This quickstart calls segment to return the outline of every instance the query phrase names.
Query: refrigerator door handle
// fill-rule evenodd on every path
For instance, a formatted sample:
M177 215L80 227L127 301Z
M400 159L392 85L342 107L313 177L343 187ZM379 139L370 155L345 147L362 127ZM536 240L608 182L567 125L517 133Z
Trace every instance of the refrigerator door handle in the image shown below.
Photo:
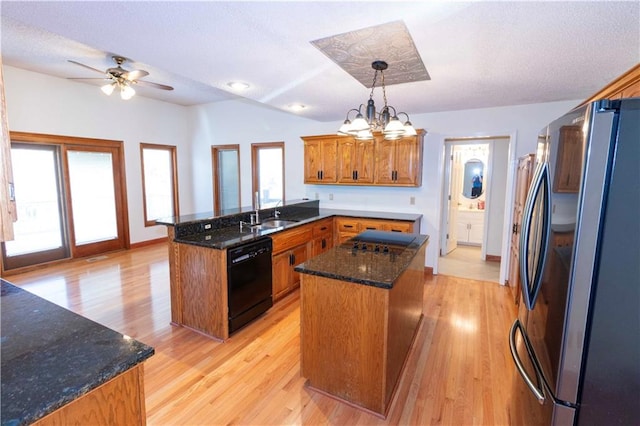
M509 338L509 344L512 357L518 371L524 380L527 386L534 395L540 404L544 405L545 398L543 390L538 387L529 376L525 370L516 348L516 333L519 329L526 346L527 344L526 337L522 331L522 326L518 318L516 319L511 328Z
M547 163L542 163L536 170L526 200L520 231L520 245L519 249L521 282L523 299L528 310L532 310L538 294L541 283L550 231L551 218L550 197L550 177ZM538 215L541 220L541 229L537 230L542 234L532 236L540 240L533 241L540 245L532 249L537 252L535 268L531 273L529 263L530 257L529 248L530 250L531 226L534 213ZM538 197L542 197L541 211L533 212L536 207Z

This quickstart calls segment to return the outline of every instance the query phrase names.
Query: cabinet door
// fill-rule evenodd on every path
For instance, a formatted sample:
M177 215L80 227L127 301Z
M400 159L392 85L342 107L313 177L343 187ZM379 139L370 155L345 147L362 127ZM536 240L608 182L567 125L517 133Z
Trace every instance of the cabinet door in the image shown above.
M415 137L403 138L397 141L396 140L395 169L395 177L394 181L396 184L407 185L418 185L418 150L419 146Z
M272 291L273 299L276 300L282 297L288 292L291 278L290 277L290 252L286 251L272 257Z
M395 160L396 152L395 141L384 140L381 136L377 136L375 144L375 183L382 185L390 185L394 184L395 168Z
M370 184L374 182L375 146L375 142L370 140L368 141L356 141L356 182L362 184Z
M322 141L321 146L322 169L321 180L325 183L333 183L337 182L337 141L336 137L331 139Z
M637 80L637 81L629 86L622 90L620 97L621 98L625 98L640 97L640 80Z
M353 183L356 181L355 176L356 165L357 163L356 158L357 154L356 149L356 143L355 139L349 139L345 140L339 140L337 151L338 173L338 183Z
M300 279L300 274L294 271L294 267L299 264L303 263L307 260L308 250L307 244L294 248L290 252L290 267L291 277L289 285L289 291L299 287Z
M304 146L304 183L312 183L321 182L320 173L322 166L322 147L320 141L317 140L313 141L305 141Z
M560 130L560 135L557 160L554 179L554 192L563 193L577 193L579 187L581 175L583 155L583 134L580 126L563 126Z
M353 184L365 184L373 182L374 156L374 141L361 141L353 139L343 139L338 141L337 157L338 159L338 183Z
M321 138L304 140L304 179L305 183L335 183L337 179L337 140L334 136L330 138Z
M516 189L513 208L513 221L511 239L508 282L516 305L519 305L520 291L519 268L519 242L522 223L522 218L528 190L533 175L534 159L534 153L529 155L519 158L518 162L516 178Z

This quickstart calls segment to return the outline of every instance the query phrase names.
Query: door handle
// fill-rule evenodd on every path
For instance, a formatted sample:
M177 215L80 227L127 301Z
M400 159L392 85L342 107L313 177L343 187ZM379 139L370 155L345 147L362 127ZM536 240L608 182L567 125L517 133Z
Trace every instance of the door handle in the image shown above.
M327 244L326 243L326 239L322 239L321 244L321 248L324 249L325 249Z
M518 329L520 329L520 332L524 340L524 344L527 345L526 337L523 332L519 319L516 319L511 328L509 336L509 343L511 354L517 369L528 387L542 406L545 400L545 397L542 390L537 387L533 382L525 370L516 348L515 336Z

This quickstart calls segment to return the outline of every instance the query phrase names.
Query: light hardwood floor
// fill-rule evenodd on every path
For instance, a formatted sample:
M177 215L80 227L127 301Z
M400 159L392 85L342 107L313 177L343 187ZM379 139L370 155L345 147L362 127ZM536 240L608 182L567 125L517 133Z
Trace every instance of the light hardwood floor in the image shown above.
M493 282L499 284L500 268L500 262L482 260L481 255L481 247L459 244L456 249L445 256L438 257L438 273L445 275Z
M509 326L516 313L508 288L497 284L438 275L425 280L424 319L407 362L388 417L383 420L308 389L304 385L305 379L300 376L299 293L295 292L281 301L264 315L222 343L183 328L169 325L170 311L167 247L164 243L111 255L91 262L82 260L7 277L5 279L51 301L154 347L156 352L145 364L145 384L147 419L148 425L197 425L239 424L256 425L304 424L374 425L385 424L422 425L502 425L508 423L508 396L513 371L507 340Z

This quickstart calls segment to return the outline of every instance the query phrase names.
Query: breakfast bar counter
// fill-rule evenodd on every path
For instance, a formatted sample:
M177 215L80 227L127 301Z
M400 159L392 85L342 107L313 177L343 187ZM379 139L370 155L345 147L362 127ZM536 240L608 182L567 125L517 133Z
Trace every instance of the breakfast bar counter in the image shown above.
M301 308L301 372L309 387L384 418L387 414L413 341L422 320L425 254L429 236L375 231L366 231L353 239L305 262L294 269L301 274L300 300ZM363 242L368 235L375 238Z
M1 424L15 426L35 423L39 425L60 424L113 424L142 425L146 423L143 378L143 361L154 354L153 348L45 300L4 280L1 280L1 369Z

